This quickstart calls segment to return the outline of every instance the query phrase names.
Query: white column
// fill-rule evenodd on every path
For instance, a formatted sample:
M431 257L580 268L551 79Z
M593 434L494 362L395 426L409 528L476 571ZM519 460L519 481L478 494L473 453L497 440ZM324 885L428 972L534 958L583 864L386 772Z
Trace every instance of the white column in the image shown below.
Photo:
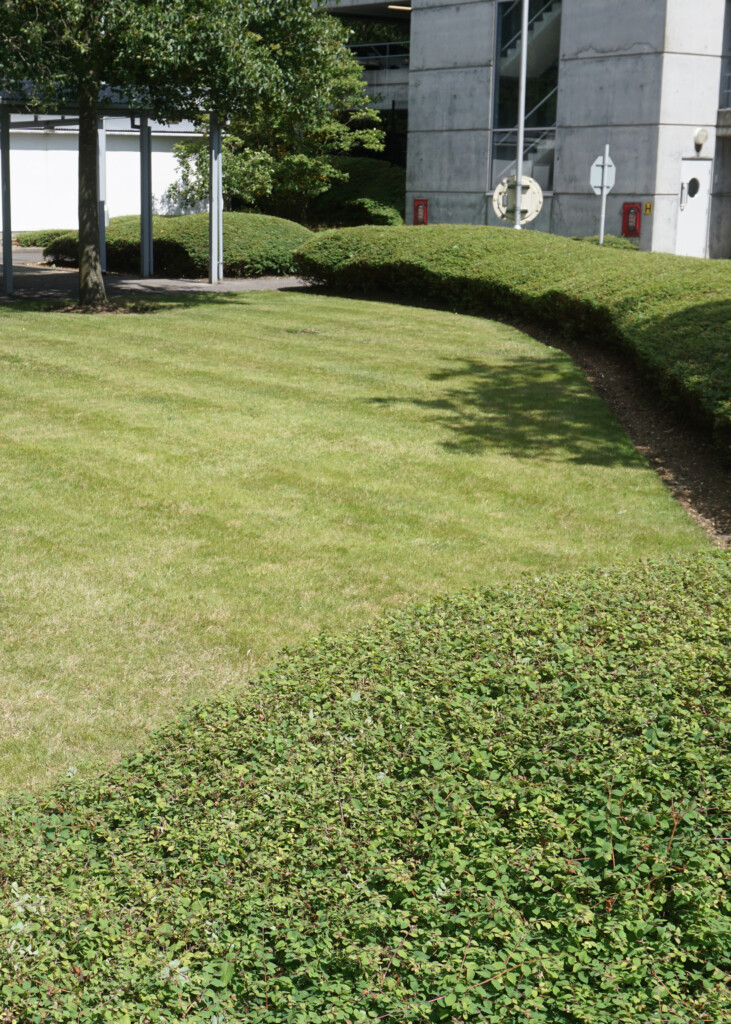
M223 223L222 162L222 134L216 115L212 113L210 117L209 146L210 165L209 194L209 282L214 284L223 279Z
M151 163L151 130L146 116L140 118L140 208L141 212L140 223L140 273L143 278L148 278L152 276L154 267L153 256L153 229L152 206Z
M11 211L10 172L10 113L8 109L0 107L0 171L2 195L2 233L3 293L10 296L13 290Z

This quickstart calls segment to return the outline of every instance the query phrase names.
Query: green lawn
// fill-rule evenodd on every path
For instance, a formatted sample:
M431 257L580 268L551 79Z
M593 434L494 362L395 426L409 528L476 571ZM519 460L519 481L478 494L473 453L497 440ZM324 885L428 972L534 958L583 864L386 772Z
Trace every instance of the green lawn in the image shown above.
M160 303L149 313L101 317L0 308L1 490L4 543L0 569L3 640L0 658L0 789L30 789L141 744L145 733L173 716L180 703L237 688L279 649L325 627L343 629L412 598L514 579L517 575L703 550L708 542L642 460L566 357L505 326L443 312L294 293L253 294Z

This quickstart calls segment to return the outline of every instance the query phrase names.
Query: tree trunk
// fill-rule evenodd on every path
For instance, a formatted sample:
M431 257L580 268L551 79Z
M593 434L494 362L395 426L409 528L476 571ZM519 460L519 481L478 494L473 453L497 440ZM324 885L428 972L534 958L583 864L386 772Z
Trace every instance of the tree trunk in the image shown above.
M79 305L96 307L108 305L102 272L100 252L98 170L98 87L94 82L83 85L80 95L79 128L79 170L78 193L79 245Z

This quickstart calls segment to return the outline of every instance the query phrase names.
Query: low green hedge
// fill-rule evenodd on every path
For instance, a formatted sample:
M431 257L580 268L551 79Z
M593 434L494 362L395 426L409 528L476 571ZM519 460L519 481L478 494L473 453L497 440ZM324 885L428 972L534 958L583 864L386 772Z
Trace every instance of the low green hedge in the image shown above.
M467 595L408 610L350 636L321 638L289 654L233 701L200 706L157 738L148 752L129 759L99 780L68 784L50 797L0 806L0 987L4 1020L109 1022L236 1021L258 1024L389 1021L512 1024L680 1024L731 1021L731 841L731 621L731 561L719 554L662 565L527 581L511 590Z
M18 246L29 247L45 247L56 239L69 233L70 229L42 229L35 231L21 232L17 234L16 238Z
M300 224L274 217L247 213L223 213L224 273L230 277L255 277L267 275L287 275L293 271L292 256L294 250L311 236L311 232ZM154 274L163 277L202 277L208 273L208 242L209 220L207 214L194 214L176 217L155 216L153 220ZM107 267L110 272L139 274L140 262L140 217L112 218L106 234ZM44 254L60 264L78 266L78 237L75 231L54 240L44 250Z
M365 295L387 292L418 300L432 300L461 311L502 315L539 324L573 337L623 348L645 374L687 413L711 428L723 451L731 451L731 262L709 261L594 246L584 242L533 232L518 232L497 228L442 225L412 228L359 228L323 234L310 241L295 256L299 273L324 285Z

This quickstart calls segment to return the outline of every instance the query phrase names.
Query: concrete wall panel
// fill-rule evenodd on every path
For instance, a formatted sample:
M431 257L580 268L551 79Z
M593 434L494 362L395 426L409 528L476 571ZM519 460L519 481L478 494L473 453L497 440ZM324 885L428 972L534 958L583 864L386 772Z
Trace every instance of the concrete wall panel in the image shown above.
M447 223L480 225L485 223L486 213L486 201L485 194L481 192L456 194L433 191L414 192L407 192L407 223L411 222L413 215L413 201L417 198L427 198L429 202L429 223Z
M600 226L600 198L592 195L569 196L565 195L553 195L553 231L557 234L566 236L589 237L598 235ZM629 198L612 192L607 199L606 233L616 236L621 236L622 216L622 206ZM651 237L651 220L643 217L642 237L640 242L641 248L649 248Z
M665 48L668 52L720 56L722 52L723 32L726 9L726 0L702 0L702 2L688 2L688 0L667 0L667 13L665 39Z
M436 131L489 130L492 117L491 100L491 68L471 68L445 71L413 72L410 77L409 102L409 131Z
M652 224L652 234L651 243L653 251L669 253L674 253L676 248L678 207L679 207L679 198L677 194L671 195L659 195L655 197ZM680 172L678 169L678 181Z
M664 40L664 11L666 0L579 0L563 0L561 58L592 58L617 54L642 54L662 52Z
M411 4L414 13L434 8L453 8L456 6L494 6L495 0L460 0L459 5L449 0L411 0Z
M409 84L409 71L407 67L402 69L391 69L367 70L364 74L372 106L377 109L391 109L394 101L397 108L402 110L408 108Z
M662 100L660 110L660 124L681 124L693 126L715 127L718 115L722 62L720 57L707 57L684 53L667 53L664 58Z
M430 191L447 193L486 192L489 143L488 132L466 132L409 132L409 160L407 170L407 191Z
M475 3L463 3L415 10L412 15L412 39L410 65L412 71L436 68L467 67L492 65L494 55L495 4L488 2Z
M656 148L657 144L656 130L645 126L631 126L619 128L604 127L576 129L560 133L557 137L557 148L553 191L570 195L594 195L589 182L591 166L597 158L603 154L605 144L609 142L611 155L616 167L616 185L613 193L631 198L640 197L650 202L655 191Z
M572 128L577 126L657 124L660 106L662 74L662 54L622 57L599 57L593 60L562 61L560 66L558 112L558 123L560 127Z

